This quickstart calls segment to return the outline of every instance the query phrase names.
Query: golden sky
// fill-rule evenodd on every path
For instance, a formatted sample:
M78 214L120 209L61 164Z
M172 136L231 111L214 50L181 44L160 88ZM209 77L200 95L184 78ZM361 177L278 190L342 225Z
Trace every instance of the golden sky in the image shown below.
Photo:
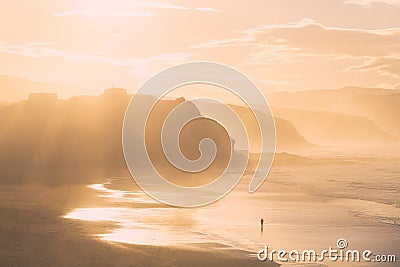
M2 0L0 4L0 74L20 76L34 81L53 82L61 85L51 88L62 97L68 97L74 94L98 94L113 83L117 86L127 88L132 92L153 74L174 64L197 60L215 61L235 67L251 78L265 92L279 90L291 91L342 87L348 85L371 87L400 88L400 0L306 0L188 1L175 0L165 1L119 0L38 0L34 1ZM16 92L1 87L0 100L14 99Z

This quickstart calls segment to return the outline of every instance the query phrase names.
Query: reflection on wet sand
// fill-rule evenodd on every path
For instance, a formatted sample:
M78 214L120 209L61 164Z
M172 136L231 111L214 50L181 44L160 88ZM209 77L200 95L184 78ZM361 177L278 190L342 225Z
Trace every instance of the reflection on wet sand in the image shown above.
M397 172L392 176L381 176L380 171L389 167L397 171L394 165L398 160L373 162L361 162L340 166L340 168L320 166L309 167L307 174L298 171L302 167L278 169L272 172L266 184L255 194L248 194L246 177L228 196L210 205L194 209L175 208L156 202L137 188L132 188L133 181L129 178L114 178L102 184L88 185L96 192L99 199L106 200L105 204L77 208L66 214L64 218L86 221L110 221L115 226L95 236L103 241L112 242L164 246L189 245L196 243L217 243L253 253L266 245L274 249L312 249L321 250L333 245L339 237L346 238L352 248L370 249L377 253L399 253L398 241L400 237L398 229L400 210L396 201L392 196L394 188L398 188ZM377 174L385 180L381 183L375 183ZM264 218L264 224L261 232L260 227L260 218ZM345 177L352 177L351 184Z
M204 236L190 231L190 225L194 223L188 216L191 215L183 210L172 208L166 206L161 208L142 208L120 207L108 207L78 208L65 215L64 218L81 220L86 221L107 221L116 223L116 228L110 232L98 235L102 240L109 241L133 244L154 245L170 245L196 243L204 243L208 241ZM134 192L112 189L106 187L111 183L110 181L103 184L94 184L87 186L97 191L99 197L109 199L111 203L128 203L132 204L145 203L157 203L142 192Z
M102 193L103 194L99 194L100 197L108 198L112 200L112 201L121 202L127 202L144 203L149 202L149 200L144 198L140 197L141 193L137 193L129 191L117 190L106 188L106 185L110 183L111 182L106 182L108 183L100 184L96 184L88 185L88 187L98 191Z

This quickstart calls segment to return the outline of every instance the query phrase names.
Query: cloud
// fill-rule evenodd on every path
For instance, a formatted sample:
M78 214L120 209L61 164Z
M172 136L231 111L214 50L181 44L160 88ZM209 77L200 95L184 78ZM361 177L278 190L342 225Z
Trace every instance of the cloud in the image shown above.
M220 12L220 10L214 8L208 7L196 7L198 8L193 8L198 11L213 12Z
M191 9L185 6L182 6L171 3L165 2L147 1L132 1L130 2L133 7L143 7L161 9L175 9L186 10Z
M117 6L121 9L114 11L108 10L112 7L107 7L105 11L97 9L102 6L99 5L95 7L97 8L93 10L72 10L60 12L53 13L53 16L63 17L72 16L82 16L91 18L94 17L145 17L154 16L154 14L145 10L148 9L153 10L160 9L183 10L192 10L206 12L220 12L216 9L211 7L201 7L193 8L185 6L173 4L174 3L155 1L145 1L137 0L135 1L123 1L117 5L113 7ZM129 11L129 9L134 9L134 11Z
M258 45L253 43L254 40L250 36L246 36L242 38L233 38L229 39L217 40L216 39L212 40L202 43L191 46L191 48L213 48L222 47L237 46L244 45L242 46Z
M221 11L211 7L201 7L191 8L186 6L178 5L171 3L167 2L151 1L140 1L136 0L131 2L132 6L139 8L142 7L146 8L165 9L170 9L189 10L193 10L209 12L218 12Z
M319 55L352 56L356 57L363 56L385 56L400 53L400 28L396 28L376 30L346 29L347 28L330 27L319 24L310 19L304 19L297 22L277 25L266 25L246 30L242 35L238 37L220 40L211 40L191 47L194 48L211 48L233 46L240 46L259 47L260 50L273 48L278 50L283 53L288 53L300 55Z
M303 88L313 83L323 85L328 80L333 84L357 83L364 84L375 82L391 84L397 84L400 77L400 28L388 28L375 30L355 29L326 26L311 19L306 18L301 20L284 24L262 25L248 29L224 39L214 39L192 46L192 49L196 49L200 53L218 54L218 52L235 55L235 62L231 63L238 67L251 70L261 77L272 77L283 81L290 80L291 85L277 81L266 81L267 85L280 88L287 88L294 87ZM298 74L300 77L282 78L284 74ZM315 73L324 73L319 77L315 77Z
M57 13L53 13L54 16L62 17L73 16L82 16L91 18L94 17L145 17L154 16L154 14L146 12L122 12L120 11L96 12L77 10L71 10L73 11L69 11Z
M358 5L364 7L372 7L373 4L385 4L389 5L396 6L400 7L400 1L398 0L347 0L343 3L347 4L351 4Z
M400 56L399 58L391 57L381 57L379 58L371 58L361 64L356 66L352 66L347 68L346 71L358 71L362 72L369 71L374 71L380 75L386 76L390 76L394 78L400 78Z
M192 46L191 48L212 48L219 47L240 46L263 46L259 41L256 36L257 32L260 32L265 30L281 28L298 28L305 25L308 25L314 22L314 20L306 18L297 22L284 24L264 25L260 27L249 29L244 32L243 36L234 38L218 40L212 40ZM283 40L281 37L279 41Z
M134 74L141 77L146 77L168 66L174 65L186 61L193 56L192 54L183 52L175 53L159 53L148 57L138 58L130 58L122 59L105 56L101 54L71 54L64 51L50 47L56 43L39 42L41 43L30 43L19 45L7 45L4 43L0 43L0 52L5 53L39 59L47 57L58 58L76 61L89 61L112 65L114 66L128 68Z
M28 57L35 58L39 58L43 55L43 51L53 51L50 47L56 44L57 43L51 42L32 42L20 45L8 45L3 42L0 42L0 52L16 55L26 56Z

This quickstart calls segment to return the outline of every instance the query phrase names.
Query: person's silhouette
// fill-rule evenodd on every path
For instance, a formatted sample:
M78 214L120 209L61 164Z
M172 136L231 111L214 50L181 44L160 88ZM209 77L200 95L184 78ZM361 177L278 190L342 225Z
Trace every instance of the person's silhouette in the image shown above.
M263 232L264 219L262 218L261 217L260 224L261 228L261 232Z

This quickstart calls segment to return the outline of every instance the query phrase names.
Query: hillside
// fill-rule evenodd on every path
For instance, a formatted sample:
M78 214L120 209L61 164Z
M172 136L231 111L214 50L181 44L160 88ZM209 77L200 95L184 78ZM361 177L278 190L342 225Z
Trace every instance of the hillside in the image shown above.
M344 101L341 108L343 112L350 114L365 116L369 118L375 122L378 126L386 131L390 134L396 136L400 138L400 92L395 94L381 95L358 95Z
M388 135L400 138L400 120L397 118L400 113L400 90L376 88L349 87L338 89L315 90L294 92L277 92L268 95L268 100L273 107L278 108L283 108L301 110L316 111L332 113L337 113L337 116L345 119L343 115L351 115L364 118L371 121L378 127ZM379 134L375 136L378 137L385 137ZM376 135L376 129L374 131ZM369 126L375 128L377 127Z
M275 115L283 118L292 122L302 136L314 143L327 146L377 146L395 144L399 143L400 140L390 135L377 126L372 120L365 117L353 115L348 115L330 112L323 112L304 110L279 108L281 109L274 108L273 111Z

